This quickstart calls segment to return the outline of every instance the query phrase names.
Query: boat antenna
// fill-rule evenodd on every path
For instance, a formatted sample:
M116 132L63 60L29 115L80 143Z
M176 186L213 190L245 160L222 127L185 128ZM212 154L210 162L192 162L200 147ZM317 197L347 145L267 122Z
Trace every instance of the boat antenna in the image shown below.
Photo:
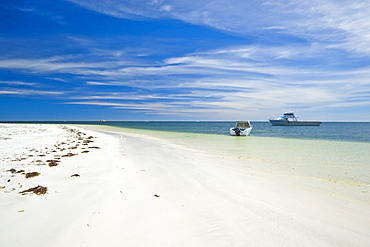
M296 104L293 112L296 112L297 104Z

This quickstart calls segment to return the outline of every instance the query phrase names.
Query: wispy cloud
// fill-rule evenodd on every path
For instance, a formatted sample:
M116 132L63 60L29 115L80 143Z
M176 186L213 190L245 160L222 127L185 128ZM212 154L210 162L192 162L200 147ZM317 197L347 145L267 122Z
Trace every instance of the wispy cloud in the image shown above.
M54 11L47 11L39 8L36 4L32 4L32 2L27 2L27 1L22 4L17 2L13 3L7 2L9 3L1 3L0 6L7 9L16 10L24 12L32 13L36 15L41 16L45 18L53 21L59 24L65 24L65 22L63 16L55 13Z
M0 84L13 85L20 86L18 85L27 86L34 86L37 84L35 83L30 82L14 81L0 81Z
M343 56L340 52L332 48L327 51L325 47L317 46L278 46L248 45L250 46L226 47L220 49L188 54L181 57L173 57L144 65L139 63L121 67L123 62L71 62L68 58L56 57L38 60L13 60L0 62L0 66L7 66L14 69L23 69L39 73L73 74L86 79L85 86L94 86L94 90L84 91L75 91L67 94L67 104L94 105L105 106L120 109L140 110L149 114L189 113L198 114L215 110L214 117L220 119L224 116L231 116L236 114L240 111L250 111L255 108L264 111L272 107L281 109L292 107L292 104L310 108L329 107L329 105L360 105L367 101L368 94L362 94L370 85L370 71L367 66L347 69L342 68L343 63L349 64L350 60L337 60L335 64L327 64L327 59L332 59ZM42 93L37 91L14 91L20 94L37 94ZM125 86L131 92L119 92L119 86ZM107 92L100 91L105 86L115 86ZM332 54L331 58L326 58L321 55L328 52ZM351 99L358 97L358 102L349 103Z
M146 114L179 114L193 118L233 119L242 112L254 119L260 119L271 111L278 111L295 106L312 110L328 108L365 106L369 103L370 73L370 2L343 0L274 0L250 1L228 0L191 0L187 1L167 0L89 0L66 0L70 3L58 2L69 7L75 7L71 2L79 5L76 9L101 25L96 33L94 29L84 33L87 21L80 26L75 22L71 32L65 29L58 30L57 35L46 33L44 42L38 38L22 39L29 34L21 35L12 47L19 47L18 52L4 52L0 62L0 69L10 74L9 78L0 80L0 94L28 97L42 95L62 99L65 104L98 106L119 110L139 111ZM32 13L46 17L50 21L52 8L41 8L37 9L26 5L18 8L18 12ZM83 11L79 6L116 18L103 18L91 11ZM56 13L54 21L76 20L70 16L59 17ZM182 34L176 37L172 35L176 25L180 26ZM10 45L14 39L3 37L0 42ZM141 28L132 30L133 22ZM113 26L106 27L101 19ZM141 24L126 20L139 20ZM179 46L187 47L179 52ZM197 36L198 32L202 34L203 38ZM197 30L195 34L191 35L192 30ZM230 39L230 43L223 42Z
M8 90L0 90L0 94L2 94L7 95L5 94L12 95L61 95L65 93L63 92L51 91L33 90L15 89L10 89Z
M50 97L63 95L67 92L61 91L55 91L45 88L46 87L39 83L30 82L18 81L0 81L0 94L5 95L19 95L32 96L37 95L52 96ZM43 88L43 90L39 90L38 88ZM4 86L1 85L3 84Z
M97 64L81 62L68 62L65 57L56 56L58 57L53 57L42 59L6 59L0 60L0 68L13 69L25 69L30 70L34 72L48 72L58 71L56 72L70 71L74 69L91 68L104 66L101 64Z
M215 1L199 0L195 1L179 1L175 0L147 1L93 0L89 1L77 0L69 0L92 10L120 18L134 19L141 18L172 18L198 25L203 25L233 33L237 35L248 35L252 34L259 35L270 35L274 32L283 33L305 39L309 42L323 42L330 46L360 53L370 54L370 49L367 45L370 41L370 15L370 5L369 1L333 0L321 0L299 1L292 0L258 1L221 0Z

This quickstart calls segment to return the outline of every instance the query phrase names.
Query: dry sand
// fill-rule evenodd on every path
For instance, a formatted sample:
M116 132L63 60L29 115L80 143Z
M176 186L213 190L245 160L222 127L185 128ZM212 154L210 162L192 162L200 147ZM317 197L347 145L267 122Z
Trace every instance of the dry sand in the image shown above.
M148 135L109 129L98 131L95 127L77 126L9 124L0 124L0 131L0 246L14 247L19 246L133 246L157 247L176 246L365 246L370 246L370 206L368 198L369 183L339 185L349 187L347 193L355 187L361 187L362 197L325 193L316 186L324 187L325 183L309 187L296 185L294 179L289 180L257 168L259 164L263 165L261 160L238 160L243 166L235 166L236 159L190 148L184 145ZM46 194L40 195L23 191L40 186L47 188ZM27 174L34 174L39 172L38 176L26 178ZM48 163L59 164L53 167Z

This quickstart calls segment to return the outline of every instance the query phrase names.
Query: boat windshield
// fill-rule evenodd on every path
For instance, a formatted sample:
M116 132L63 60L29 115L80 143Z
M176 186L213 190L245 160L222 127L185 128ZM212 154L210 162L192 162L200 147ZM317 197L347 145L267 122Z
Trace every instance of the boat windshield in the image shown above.
M237 123L236 127L241 128L250 128L251 126L250 127L250 122L248 121L237 121Z
M290 113L285 113L280 117L283 118L296 118L294 114L295 113L288 112Z
M297 121L298 121L296 116L295 116L293 112L286 112L279 118L282 120Z

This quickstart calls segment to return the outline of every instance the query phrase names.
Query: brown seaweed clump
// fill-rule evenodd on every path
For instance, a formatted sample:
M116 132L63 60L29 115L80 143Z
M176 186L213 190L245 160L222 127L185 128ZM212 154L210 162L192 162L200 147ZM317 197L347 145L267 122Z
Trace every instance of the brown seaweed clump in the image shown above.
M51 167L59 165L58 161L59 162L61 161L57 160L48 160L45 162L48 162L49 167Z
M76 155L78 154L68 153L66 155L62 155L62 157L71 157Z
M32 188L30 188L30 189L19 192L20 193L24 195L27 193L33 193L39 195L44 195L47 191L47 187L44 187L40 185L37 186Z
M29 178L38 176L41 174L38 172L30 172L25 174L25 178Z
M100 149L100 147L94 146L88 148L92 149Z
M10 170L6 170L14 174L17 173L21 173L26 171L22 170L17 171L16 169L12 168Z
M16 169L12 168L9 170L7 171L10 171L12 173L16 173Z

